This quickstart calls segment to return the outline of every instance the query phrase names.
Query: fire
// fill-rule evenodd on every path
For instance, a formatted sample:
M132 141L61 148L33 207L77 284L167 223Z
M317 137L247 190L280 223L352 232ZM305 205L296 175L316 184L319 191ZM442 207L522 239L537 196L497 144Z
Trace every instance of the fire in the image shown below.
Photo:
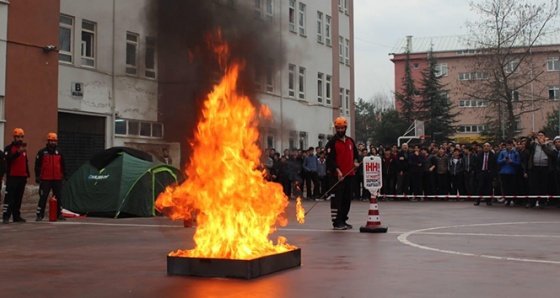
M301 201L302 201L301 197L298 197L296 201L296 216L298 223L303 224L305 221L305 210L302 206Z
M179 250L168 255L174 256L237 259L251 259L262 256L285 252L297 248L286 243L286 238L279 236L276 245L268 237L276 230L277 225L284 226L288 223L284 211L288 204L288 198L284 195L280 184L269 182L264 179L260 161L261 151L257 144L259 136L258 129L258 117L271 116L270 110L266 107L256 108L247 97L237 92L236 88L238 76L243 67L242 63L230 62L221 81L207 97L203 106L202 117L197 127L192 145L193 153L186 170L188 180L181 185L173 188L168 188L157 199L156 208L173 219L189 219L195 212L197 225L194 237L195 248L191 250ZM227 52L227 44L222 43L213 48L221 55ZM227 61L220 56L221 61Z

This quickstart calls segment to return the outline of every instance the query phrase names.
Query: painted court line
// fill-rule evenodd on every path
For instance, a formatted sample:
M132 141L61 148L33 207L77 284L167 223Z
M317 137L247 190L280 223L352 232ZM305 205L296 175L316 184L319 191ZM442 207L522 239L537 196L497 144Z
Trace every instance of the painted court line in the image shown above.
M422 234L430 231L442 229L467 227L488 226L506 225L531 224L558 224L559 222L509 222L505 223L494 223L480 224L462 225L446 226L423 229L403 233L398 236L398 240L402 243L417 248L432 251L457 255L490 259L511 261L551 264L560 264L560 261L544 260L521 258L503 257L499 256L467 253L463 252L439 249L418 244L408 240L408 236L416 234ZM546 238L557 238L557 236L535 235L536 236ZM515 237L530 237L527 235L508 235ZM496 234L500 235L509 236L506 234ZM491 233L486 236L492 235Z

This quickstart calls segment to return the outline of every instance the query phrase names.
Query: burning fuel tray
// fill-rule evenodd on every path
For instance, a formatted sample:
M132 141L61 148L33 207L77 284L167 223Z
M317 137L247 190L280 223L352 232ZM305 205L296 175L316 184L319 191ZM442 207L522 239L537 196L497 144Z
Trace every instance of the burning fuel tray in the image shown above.
M217 277L232 278L251 279L275 272L299 266L301 265L301 249L298 248L287 252L264 256L255 259L247 260L220 259L210 258L199 258L167 256L167 273L170 275L180 275L206 277Z

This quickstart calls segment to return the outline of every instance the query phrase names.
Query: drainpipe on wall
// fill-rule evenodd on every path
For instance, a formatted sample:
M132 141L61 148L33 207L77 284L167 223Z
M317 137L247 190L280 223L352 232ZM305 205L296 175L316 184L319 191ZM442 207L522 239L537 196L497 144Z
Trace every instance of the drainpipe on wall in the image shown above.
M284 134L283 113L283 103L284 99L283 84L283 78L284 72L280 70L280 126L280 146L278 150L277 148L277 152L282 152L283 148L284 148L283 143ZM280 49L283 50L282 45L283 47L282 30L283 26L282 25L282 13L280 13L279 22L280 22L279 27L279 29ZM283 10L283 4L282 6L283 1L280 1L280 12L284 11ZM281 69L283 70L283 66L281 66L282 68Z

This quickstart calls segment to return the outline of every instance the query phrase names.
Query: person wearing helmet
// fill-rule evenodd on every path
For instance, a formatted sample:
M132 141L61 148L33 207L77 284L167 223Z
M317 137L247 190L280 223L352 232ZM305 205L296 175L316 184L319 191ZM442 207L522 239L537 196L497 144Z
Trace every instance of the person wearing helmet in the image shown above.
M5 148L4 155L6 162L6 192L3 207L3 223L5 224L9 223L9 219L13 216L13 222L23 223L27 221L23 218L22 219L20 210L27 180L30 175L27 156L27 144L23 141L25 134L22 128L15 128L13 131L13 142Z
M58 138L56 133L51 132L47 134L47 142L46 147L38 151L35 162L35 173L36 181L39 185L39 200L36 215L36 221L41 221L44 217L47 199L52 189L53 195L57 201L58 210L57 211L58 220L65 220L61 213L62 207L62 179L65 178L66 172L65 164L63 156L57 147Z
M334 122L336 135L329 140L326 146L327 158L327 167L331 181L330 185L334 185L333 193L335 197L331 199L331 217L334 230L342 230L351 229L353 226L347 223L353 193L353 189L355 182L356 169L360 164L357 158L359 154L353 139L346 135L347 126L347 120L342 117L337 117Z

